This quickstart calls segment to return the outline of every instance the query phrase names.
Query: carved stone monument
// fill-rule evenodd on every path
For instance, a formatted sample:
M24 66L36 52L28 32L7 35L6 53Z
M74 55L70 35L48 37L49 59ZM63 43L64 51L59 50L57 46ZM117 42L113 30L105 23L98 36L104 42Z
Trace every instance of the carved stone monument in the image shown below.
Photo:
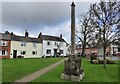
M76 56L78 55L75 55L75 6L74 2L72 2L71 7L71 54L67 60L65 60L64 65L64 70L62 74L61 75L62 80L63 79L75 81L79 82L83 79L84 75L83 70L81 67L81 59Z

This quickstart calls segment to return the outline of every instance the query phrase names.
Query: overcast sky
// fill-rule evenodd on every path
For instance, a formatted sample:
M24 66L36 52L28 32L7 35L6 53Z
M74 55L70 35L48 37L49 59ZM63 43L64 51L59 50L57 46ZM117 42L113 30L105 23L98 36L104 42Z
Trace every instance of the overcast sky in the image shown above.
M42 33L42 34L58 36L62 33L64 39L69 43L70 41L70 20L71 16L70 16L71 11L70 11L71 6L71 2L2 2L2 23L0 20L0 25L2 25L0 32L5 32L6 30L10 32L12 32L17 35L21 35L23 36L26 29L30 33L30 37L38 37L38 35L41 31ZM81 19L80 15L83 14L85 14L88 10L89 7L92 2L75 2L76 6L76 25L78 25L79 19ZM1 7L1 3L0 5Z

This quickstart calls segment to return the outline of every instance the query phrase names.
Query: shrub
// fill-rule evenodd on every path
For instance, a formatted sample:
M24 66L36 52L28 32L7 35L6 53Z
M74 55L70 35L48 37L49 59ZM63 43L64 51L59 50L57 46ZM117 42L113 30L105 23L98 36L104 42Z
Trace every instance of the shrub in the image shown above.
M93 63L93 60L97 60L97 55L94 53L93 52L90 56L90 62Z

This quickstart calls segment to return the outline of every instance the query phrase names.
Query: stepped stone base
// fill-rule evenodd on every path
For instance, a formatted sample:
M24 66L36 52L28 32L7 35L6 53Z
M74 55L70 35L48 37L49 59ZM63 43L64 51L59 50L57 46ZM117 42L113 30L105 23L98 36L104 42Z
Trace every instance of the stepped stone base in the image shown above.
M81 59L78 58L74 55L70 55L68 59L66 61L65 59L64 66L64 70L62 74L61 73L61 78L64 79L74 81L80 82L83 78L84 76L83 69L81 67Z
M79 82L84 78L84 73L83 73L78 76L70 75L72 76L67 75L63 73L62 72L61 77L62 79L74 81Z

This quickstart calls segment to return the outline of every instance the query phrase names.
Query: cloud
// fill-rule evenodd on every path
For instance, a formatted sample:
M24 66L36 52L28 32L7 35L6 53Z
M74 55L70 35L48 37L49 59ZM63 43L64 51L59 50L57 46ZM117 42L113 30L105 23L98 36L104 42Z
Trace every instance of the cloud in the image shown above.
M50 25L48 24L56 24L60 22L62 18L64 20L69 18L70 14L69 14L70 12L69 7L69 3L58 3L54 2L54 3L45 2L41 2L35 3L37 2L33 3L35 2L30 3L32 2L16 2L12 3L6 2L8 3L3 3L2 10L3 24L18 26L22 26L26 24L27 25L31 25L29 24L33 25L46 24ZM24 23L24 18L27 21L25 22ZM67 9L69 10L66 10Z
M71 9L71 2L37 2L3 2L2 5L2 23L0 23L0 24L4 25L2 27L2 31L0 28L0 32L5 32L7 30L11 32L13 32L18 35L24 35L25 30L27 29L29 31L30 35L30 36L37 37L40 32L44 33L42 34L47 34L57 36L59 36L60 32L59 30L61 30L61 34L62 33L64 38L69 42L70 42L70 37L71 37L70 33L70 29ZM85 3L87 2L76 2L76 18L77 18L81 19L80 15L87 12L88 9L91 2ZM77 21L76 24L77 26Z
M71 33L70 26L70 21L67 21L63 23L58 26L54 27L50 26L52 27L46 26L45 25L43 29L39 28L42 30L40 32L44 33L43 34L43 35L47 35L60 36L60 34L62 34L64 39L68 42L70 42Z
M3 2L69 2L74 1L72 0L0 0ZM74 0L76 2L99 2L99 0ZM109 0L104 0L107 1ZM111 0L114 1L116 0Z
M70 12L71 14L70 7L71 3L69 2L64 2L66 3L61 2L57 3L59 2L31 2L3 2L2 5L2 17L3 19L2 23L7 25L14 26L12 25L17 26L24 26L25 24L28 25L33 25L46 24L50 25L48 24L58 24L64 21L65 20L71 19L70 18ZM82 13L85 13L86 12L88 7L89 7L90 3L76 3L76 17ZM24 20L25 18L26 22L24 22Z

